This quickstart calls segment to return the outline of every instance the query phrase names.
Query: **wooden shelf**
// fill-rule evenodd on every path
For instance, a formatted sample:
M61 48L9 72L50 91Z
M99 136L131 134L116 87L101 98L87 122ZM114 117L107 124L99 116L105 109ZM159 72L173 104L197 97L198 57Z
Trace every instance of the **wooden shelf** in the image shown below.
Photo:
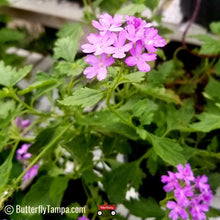
M10 4L10 6L2 8L1 11L7 13L16 18L24 19L28 21L40 23L43 25L48 26L54 28L60 28L64 23L69 22L78 22L82 20L83 14L83 8L80 7L79 4L65 1L61 3L59 3L55 0L9 0Z

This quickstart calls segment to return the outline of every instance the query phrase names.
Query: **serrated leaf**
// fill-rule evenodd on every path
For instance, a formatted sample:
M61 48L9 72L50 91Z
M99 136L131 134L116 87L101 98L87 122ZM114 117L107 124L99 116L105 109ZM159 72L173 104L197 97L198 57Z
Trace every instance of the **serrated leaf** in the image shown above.
M209 55L218 54L220 53L220 44L219 40L217 40L212 37L208 35L203 35L199 34L199 35L192 36L195 38L205 43L201 46L200 52L199 50L199 54L205 54Z
M70 106L82 106L83 108L86 107L91 107L98 103L103 97L103 93L100 91L93 89L91 89L86 87L75 91L72 95L73 96L66 97L64 100L58 101L61 105Z
M13 86L23 78L31 71L32 67L30 66L25 66L24 68L17 70L16 69L11 67L12 66L5 66L4 62L2 61L0 61L0 79L1 77L0 85L6 86L9 87Z
M197 116L200 121L198 122L196 122L190 125L190 128L194 129L194 131L205 132L209 132L213 130L219 129L220 127L220 115L218 115L210 113L205 112Z
M172 90L168 90L164 88L154 87L147 85L141 85L135 84L135 86L140 92L144 94L152 97L158 99L162 100L169 103L173 103L171 102L178 104L181 102L179 96L176 95Z
M108 111L101 111L90 115L89 117L81 118L81 117L77 115L76 119L77 123L82 124L80 125L92 126L94 130L106 135L119 134L123 136L127 137L130 139L135 140L139 139L139 136L137 135L135 130L131 127L125 124L116 116L112 112ZM120 113L126 115L125 111Z
M161 218L163 217L165 213L157 203L156 200L150 197L146 199L146 198L141 197L141 198L137 200L135 199L130 200L123 203L125 206L130 212L132 214L139 217L144 218L152 217Z
M134 103L132 110L133 114L133 116L138 117L142 125L150 125L153 120L154 114L157 109L158 109L158 105L156 105L153 101L146 99L138 101L135 105Z
M188 125L193 117L195 113L194 107L193 104L194 104L192 100L187 102L186 102L178 109L173 105L168 105L166 106L167 112L166 114L167 130L171 131L174 130L183 130L186 128L188 128Z
M175 166L179 164L185 164L186 162L186 158L185 160L183 149L178 143L173 140L167 138L163 138L155 136L152 139L153 144L153 148L156 154L163 159L163 160L171 165Z
M105 189L108 194L110 201L115 203L119 203L124 201L126 192L128 189L128 184L131 186L135 187L136 191L142 183L142 179L145 175L140 168L138 163L134 162L124 164L118 167L110 172L104 174L104 180L103 184Z
M128 82L131 83L139 83L145 80L145 78L144 78L146 74L142 72L138 71L139 72L130 73L132 74L127 75L120 79L119 83L124 83Z
M143 4L130 4L128 5L123 7L116 12L116 14L124 15L128 15L133 16L137 13L142 13L145 9L146 11L146 6Z
M215 34L220 35L220 22L212 22L210 25L210 30Z
M59 64L55 67L58 72L60 75L69 76L76 76L82 73L85 68L87 64L84 60L84 58L82 59L80 59L73 63L69 62L63 62L57 63Z
M82 35L82 26L78 24L68 24L61 29L58 35L60 37L55 43L54 54L54 58L58 59L61 58L67 61L72 62L76 59L75 58L78 48L79 45L79 41ZM71 29L70 27L71 25Z
M206 87L204 92L203 93L205 97L214 101L219 102L220 102L219 93L220 95L220 82L215 79L212 76L211 78L210 76L209 81Z
M11 150L11 152L5 161L1 164L0 169L0 195L4 190L4 188L7 183L9 179L10 174L12 167L12 163L13 153Z

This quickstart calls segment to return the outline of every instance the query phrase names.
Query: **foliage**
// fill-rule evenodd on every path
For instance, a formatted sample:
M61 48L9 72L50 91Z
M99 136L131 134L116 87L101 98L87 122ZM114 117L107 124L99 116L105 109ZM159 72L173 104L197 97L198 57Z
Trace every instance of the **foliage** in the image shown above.
M50 205L56 207L74 207L81 206L86 208L85 215L92 219L112 219L108 212L104 218L97 216L98 206L105 202L118 205L123 204L131 214L142 218L151 217L158 219L168 219L167 213L161 207L159 201L164 199L160 177L169 170L175 170L176 165L190 163L195 172L209 176L211 188L214 192L220 185L219 165L220 153L219 143L220 115L219 83L220 69L220 39L219 22L215 22L210 25L211 32L219 36L199 35L195 37L205 43L196 51L200 61L196 68L186 69L188 60L180 60L177 55L179 48L172 59L166 61L166 52L160 52L165 59L151 63L151 71L147 73L140 72L134 67L129 67L117 62L108 69L108 77L100 82L95 79L89 80L82 74L87 65L79 51L79 42L83 33L83 24L65 24L57 34L57 39L54 45L54 65L49 73L37 72L34 81L24 89L19 88L18 82L31 73L32 67L28 66L18 68L8 61L5 54L1 56L0 69L0 208L9 203L14 207L18 204L22 206L30 205L34 207ZM118 13L139 16L145 8L150 8L154 13L160 1L136 0L129 1L119 0L111 0L107 1L97 0L91 3L91 11L87 8L85 14L85 21L90 23L98 10L104 10L110 13ZM22 33L3 27L0 31L0 49L5 49L22 39ZM23 143L32 144L28 150L32 156L23 162L16 160L16 153ZM23 178L25 174L35 164L39 165L38 173L31 181L25 182ZM32 123L23 130L16 125L15 120L18 116L31 119ZM139 199L126 199L127 192L133 188L139 195ZM61 218L66 219L76 219L82 215L78 213L67 213ZM47 219L48 215L27 215L27 219ZM48 110L43 110L38 106L42 99L47 100ZM218 215L218 211L211 209L209 216ZM114 219L125 219L117 213ZM13 218L18 219L20 214L14 214ZM118 160L119 156L123 156L123 161Z

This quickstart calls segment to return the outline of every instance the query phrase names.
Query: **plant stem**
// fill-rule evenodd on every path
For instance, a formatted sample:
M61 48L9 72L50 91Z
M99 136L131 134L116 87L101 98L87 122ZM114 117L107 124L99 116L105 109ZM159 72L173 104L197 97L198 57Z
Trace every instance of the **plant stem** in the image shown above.
M18 184L21 180L27 171L35 164L36 164L39 159L46 153L48 149L54 145L54 144L58 142L58 141L63 135L70 127L70 125L69 125L63 129L56 137L57 138L52 139L54 140L52 141L40 152L28 166L17 178L15 181L15 185L19 185Z

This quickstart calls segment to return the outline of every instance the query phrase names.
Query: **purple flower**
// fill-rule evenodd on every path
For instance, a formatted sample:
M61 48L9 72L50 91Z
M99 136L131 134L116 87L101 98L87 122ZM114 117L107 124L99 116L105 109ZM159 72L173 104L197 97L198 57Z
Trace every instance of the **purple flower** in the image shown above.
M106 13L102 15L101 14L99 21L99 22L94 20L92 21L92 25L97 29L99 30L101 35L103 35L108 31L117 32L122 30L123 28L121 26L123 21L123 17L122 15L118 15L116 14L112 19L112 16Z
M114 45L114 50L115 48L113 55L114 58L124 58L126 56L125 52L128 52L132 47L132 43L129 43L125 44L126 40L126 33L123 29L123 31L120 31L118 38L116 37L115 41L113 45Z
M87 38L90 43L91 44L85 44L81 46L84 53L94 53L94 55L100 55L103 53L112 54L114 51L114 47L112 47L113 42L114 44L115 34L108 31L108 32L104 33L106 34L102 36L97 34L90 34Z
M129 66L133 66L137 65L137 67L140 71L145 72L151 71L150 70L150 65L147 64L146 61L151 61L156 60L156 54L142 53L143 49L143 45L142 45L141 41L137 41L136 43L136 47L131 49L130 52L132 56L126 58L125 63Z
M147 28L145 31L145 36L143 40L143 42L145 46L146 49L150 52L156 52L156 48L154 47L162 47L166 45L166 41L162 37L158 35L158 30L153 28Z
M184 180L186 183L186 185L190 185L190 181L194 181L195 179L194 175L191 169L190 164L186 164L185 167L185 169L182 164L178 164L180 165L177 165L177 170L180 172L176 173L176 175L177 179Z
M126 38L130 41L134 43L137 42L137 41L142 39L144 35L145 29L141 28L142 29L137 30L134 25L130 24L132 25L129 25L125 27L126 33Z
M211 200L213 196L212 192L208 183L207 184L208 179L206 175L204 175L201 177L199 176L195 178L193 173L189 164L186 164L184 168L180 163L177 167L178 172L174 173L168 171L169 176L163 175L161 179L162 183L168 183L164 187L164 189L167 193L174 189L174 198L177 202L169 201L167 204L167 208L173 210L169 213L169 217L175 220L180 216L184 219L189 217L185 214L187 210L192 216L192 220L202 220L207 218L204 212L208 211Z
M14 121L16 125L20 130L22 133L25 129L25 128L29 126L30 124L30 120L28 119L24 120L21 116L19 116L14 120L16 121Z
M135 28L136 29L143 28L147 28L152 26L152 23L145 23L147 22L141 19L142 18L137 18L133 16L126 16L126 21L128 25L132 24Z
M191 197L195 194L192 191L192 190L191 186L186 186L183 188L179 186L174 190L174 194L178 202L185 205L186 207L189 203L189 199L186 197Z
M205 175L201 176L203 177L197 176L197 177L195 181L196 187L199 188L200 192L207 191L208 191L210 187L208 183L207 185L208 177Z
M189 211L193 218L191 219L196 220L201 220L206 219L206 216L204 212L208 212L209 210L209 206L205 204L201 203L201 201L196 199L193 199L191 202L189 209Z
M32 166L25 174L23 178L24 180L28 180L33 178L37 175L39 166L37 163L36 165Z
M27 153L28 148L32 145L29 144L23 144L20 149L17 150L17 160L21 161L22 160L29 159L32 155L29 153Z
M84 214L83 216L78 218L78 220L89 220L89 218L87 218Z
M182 204L179 204L173 201L168 201L167 206L168 209L172 209L172 210L169 214L169 218L171 218L173 220L177 220L180 215L182 219L187 219L189 217L187 212L185 210Z
M107 54L103 53L100 58L100 59L97 57L93 55L87 55L86 59L85 60L88 64L92 65L92 67L88 67L84 70L83 74L86 75L87 78L90 79L96 76L97 74L97 79L100 81L106 78L107 76L107 67L113 64L114 63L114 59L111 57L107 57Z
M161 182L164 183L168 183L162 188L167 192L169 192L176 188L179 184L177 179L174 173L169 171L168 172L168 177L167 175L163 175L161 178Z

